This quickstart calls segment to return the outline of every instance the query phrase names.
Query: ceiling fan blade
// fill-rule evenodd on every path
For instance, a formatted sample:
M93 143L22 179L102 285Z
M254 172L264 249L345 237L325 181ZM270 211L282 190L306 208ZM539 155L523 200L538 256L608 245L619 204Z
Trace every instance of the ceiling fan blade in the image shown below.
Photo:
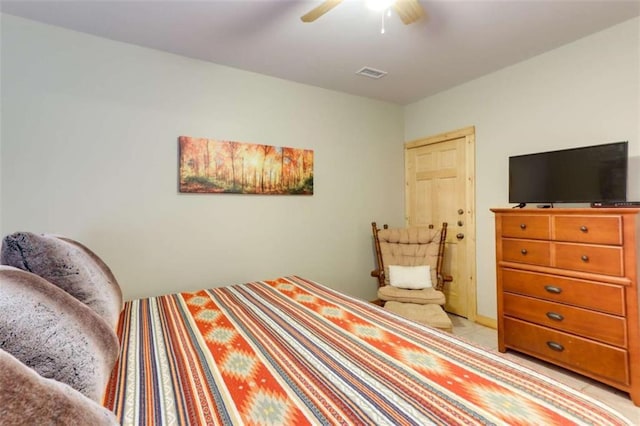
M394 7L395 11L399 16L403 23L407 25L415 22L425 17L426 15L425 11L417 0L396 0Z
M301 17L302 22L312 22L314 21L332 9L344 0L325 0L324 2Z

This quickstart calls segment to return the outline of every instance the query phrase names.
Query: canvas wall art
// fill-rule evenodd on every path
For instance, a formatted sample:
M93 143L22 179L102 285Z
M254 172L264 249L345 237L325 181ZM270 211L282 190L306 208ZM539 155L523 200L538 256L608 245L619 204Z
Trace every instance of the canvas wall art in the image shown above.
M246 143L184 136L179 136L179 191L189 193L227 193L250 194L294 194L313 195L313 167L314 163L313 150Z

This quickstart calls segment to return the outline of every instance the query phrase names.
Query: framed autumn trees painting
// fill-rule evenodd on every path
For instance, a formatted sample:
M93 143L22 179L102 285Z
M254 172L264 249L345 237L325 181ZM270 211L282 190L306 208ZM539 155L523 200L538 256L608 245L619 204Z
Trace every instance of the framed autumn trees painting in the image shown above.
M300 194L309 195L313 194L313 150L226 141L179 136L179 192L198 193L280 194Z

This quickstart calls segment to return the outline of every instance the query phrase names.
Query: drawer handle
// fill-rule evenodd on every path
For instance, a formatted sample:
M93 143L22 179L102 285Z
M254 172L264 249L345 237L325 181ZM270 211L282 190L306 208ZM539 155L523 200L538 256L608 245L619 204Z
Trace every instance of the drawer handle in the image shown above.
M560 314L555 312L547 312L546 315L549 319L556 321L561 321L564 319L563 315Z
M580 227L580 231L584 233L588 232L588 227L583 225L581 226Z
M547 292L555 294L560 294L562 291L562 289L558 287L549 285L548 285L544 287Z
M526 255L528 253L527 249L523 249L525 248L521 249L521 253L522 255Z
M521 225L520 223L520 227L523 231L524 230L527 228L527 225L523 223Z
M560 352L564 351L564 346L559 343L551 341L547 341L546 343L549 348L555 351Z
M589 261L589 257L587 255L583 255L582 254L581 259L583 262L587 262Z

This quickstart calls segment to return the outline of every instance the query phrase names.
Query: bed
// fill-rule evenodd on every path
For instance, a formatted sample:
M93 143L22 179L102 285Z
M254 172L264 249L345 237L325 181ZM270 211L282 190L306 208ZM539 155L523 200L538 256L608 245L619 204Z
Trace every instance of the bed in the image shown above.
M564 424L622 425L631 423L610 408L553 380L449 334L405 320L372 304L345 295L313 281L296 276L125 302L117 328L120 353L104 394L103 405L114 412L119 423L126 425L204 425L227 424L282 425L325 424L425 425L430 424Z
M178 425L303 425L307 424L354 425L560 424L623 425L631 423L603 404L539 374L445 332L406 320L373 304L346 295L308 279L294 276L123 302L120 287L109 267L91 250L75 240L53 235L19 232L4 237L0 251L0 424Z

